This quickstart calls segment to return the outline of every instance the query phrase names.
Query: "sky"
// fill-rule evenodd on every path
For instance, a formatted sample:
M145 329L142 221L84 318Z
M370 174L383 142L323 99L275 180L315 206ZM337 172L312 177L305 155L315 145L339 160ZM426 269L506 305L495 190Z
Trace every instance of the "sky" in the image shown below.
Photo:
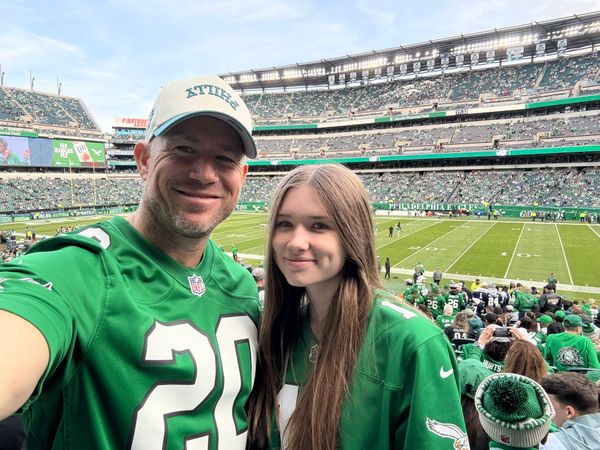
M418 43L437 39L581 14L600 9L599 0L345 0L100 0L92 1L60 0L0 0L3 21L0 37L0 69L4 74L4 85L28 89L33 76L35 91L57 93L57 77L64 95L81 98L104 131L109 132L116 117L146 118L160 86L171 80L301 63Z

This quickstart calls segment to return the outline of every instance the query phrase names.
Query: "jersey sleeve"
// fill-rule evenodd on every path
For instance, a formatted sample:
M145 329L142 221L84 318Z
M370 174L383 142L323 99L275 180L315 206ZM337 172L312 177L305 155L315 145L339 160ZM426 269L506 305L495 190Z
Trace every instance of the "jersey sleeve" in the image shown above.
M84 355L86 348L86 340L93 332L102 304L91 300L104 295L104 283L101 259L94 252L78 246L67 246L52 252L34 252L0 266L0 309L10 312L26 320L36 327L45 338L49 351L49 362L46 370L29 400L22 406L24 411L41 394L42 387L50 381L59 386L68 378L75 368L73 360L68 355L78 352L80 359ZM44 245L38 244L37 250L43 249Z
M406 384L404 391L409 393L409 408L407 420L400 424L395 431L394 448L409 450L446 450L469 449L468 440L461 407L457 363L452 350L445 336L440 332L424 340L415 348L409 361L402 361L402 365L408 373L405 378Z

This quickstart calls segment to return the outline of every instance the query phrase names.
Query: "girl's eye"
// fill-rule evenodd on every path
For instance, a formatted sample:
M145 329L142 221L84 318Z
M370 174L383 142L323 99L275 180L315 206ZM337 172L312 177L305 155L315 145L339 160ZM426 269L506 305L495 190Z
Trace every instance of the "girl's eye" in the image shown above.
M331 228L326 224L324 223L315 223L314 225L313 223L313 228L317 229L318 230L327 230Z
M277 228L288 228L292 226L292 225L289 221L283 220L281 220L276 223Z

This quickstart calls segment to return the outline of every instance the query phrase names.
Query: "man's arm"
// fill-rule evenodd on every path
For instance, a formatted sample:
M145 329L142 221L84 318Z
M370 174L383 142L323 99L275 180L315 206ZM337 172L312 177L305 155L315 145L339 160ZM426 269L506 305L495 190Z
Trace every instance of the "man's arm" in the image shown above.
M45 339L39 330L29 322L14 314L0 310L0 368L0 420L9 416L19 409L31 395L47 367L49 360L49 350Z

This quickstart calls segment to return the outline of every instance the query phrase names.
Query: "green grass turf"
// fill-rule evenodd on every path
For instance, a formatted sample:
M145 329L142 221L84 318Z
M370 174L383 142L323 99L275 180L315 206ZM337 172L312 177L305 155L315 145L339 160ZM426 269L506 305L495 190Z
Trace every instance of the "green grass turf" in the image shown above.
M459 276L531 281L531 285L542 287L550 272L555 272L559 281L559 292L565 293L571 298L600 298L600 293L577 292L579 288L592 287L600 288L600 226L571 223L533 223L529 221L509 220L493 221L457 218L453 219L399 217L375 217L377 253L383 262L388 255L393 267L402 270L412 270L417 262L423 263L427 271L433 271L437 266L444 272ZM235 213L213 231L212 239L228 251L235 243L240 253L251 255L243 257L245 262L256 265L262 261L266 234L267 215L259 213ZM33 227L39 236L53 236L59 226L82 226L98 221L98 216L47 221L20 222L0 225L1 230L13 229L22 234L27 226ZM406 273L393 273L392 281L386 281L386 285L395 291L403 291L403 279L411 276ZM400 221L402 225L401 237L388 238L388 228ZM561 290L561 284L575 285L571 290Z

